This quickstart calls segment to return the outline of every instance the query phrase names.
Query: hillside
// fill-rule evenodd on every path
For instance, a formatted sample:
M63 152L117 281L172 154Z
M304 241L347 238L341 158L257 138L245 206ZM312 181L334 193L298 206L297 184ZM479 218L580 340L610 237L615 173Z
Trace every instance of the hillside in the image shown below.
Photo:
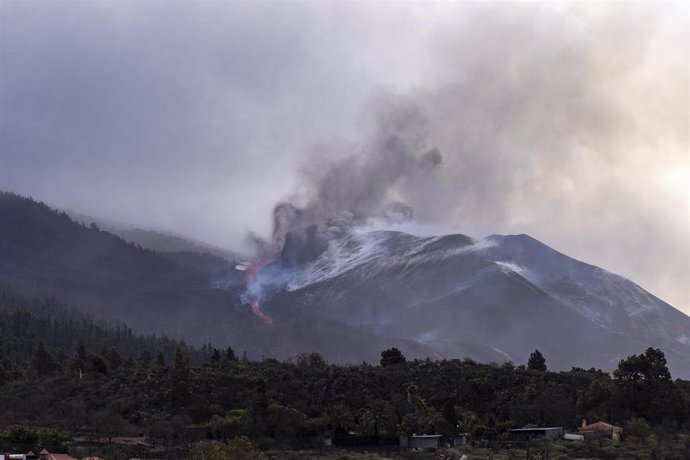
M469 356L482 360L525 362L531 351L537 348L548 354L555 369L568 369L573 366L613 369L621 358L651 345L665 349L674 377L690 377L690 348L682 337L690 332L690 318L629 281L598 268L572 259L527 236L493 236L477 241L461 235L421 238L397 232L376 232L352 235L321 255L315 262L296 268L286 289L268 302L265 309L278 323L295 315L324 317L393 338L404 338L421 343L450 358Z
M276 327L267 326L254 315L248 305L242 305L234 285L241 279L241 273L228 269L227 262L207 254L191 253L157 253L128 242L95 226L86 227L44 204L9 193L0 193L0 288L25 296L54 297L99 318L128 324L135 332L164 334L199 346L209 342L222 347L230 345L252 357L272 356L286 359L303 352L319 350L330 358L342 362L374 361L379 351L392 345L400 346L414 356L426 357L433 354L433 350L421 344L403 339L390 339L365 330L321 317L295 317Z
M70 210L64 210L74 221L89 225L93 222L101 229L117 235L126 241L150 250L161 253L171 252L176 253L181 252L185 253L206 254L229 261L235 261L247 258L235 252L179 235L159 230L145 229L119 222L94 217Z
M185 343L154 335L144 336L134 333L130 327L122 323L106 323L65 305L53 298L43 299L27 299L5 292L0 292L0 372L5 378L0 378L0 384L9 379L14 369L30 366L39 342L43 343L46 350L55 358L57 366L66 366L68 362L67 357L72 357L80 345L84 347L84 352L90 354L108 356L113 349L117 351L123 362L130 359L141 364L152 364L160 352L168 363L173 360L177 347L193 362L202 363L208 359L208 354L187 346Z
M579 367L612 370L622 358L653 346L665 351L673 377L690 378L690 318L628 280L566 256L525 235L488 237L478 241L459 234L422 238L398 232L355 233L336 242L314 260L294 266L293 257L281 258L259 270L257 278L270 280L262 308L274 322L266 325L241 300L243 274L222 258L194 252L157 253L128 242L95 226L85 227L43 204L5 192L0 197L0 288L27 296L53 296L100 319L127 323L136 333L163 334L198 346L210 342L219 347L230 346L253 357L291 358L301 353L317 351L334 363L375 362L381 349L395 346L412 358L470 358L483 361L524 363L536 347L547 356L552 369Z
M626 358L612 378L602 371L578 369L558 373L511 365L483 365L470 360L408 360L395 349L385 350L389 360L374 366L367 364L340 366L328 363L317 353L301 355L289 363L271 359L252 361L213 349L194 353L197 362L190 362L182 352L164 363L117 358L127 356L125 349L114 345L104 354L57 351L52 357L36 345L29 364L17 360L8 373L0 364L0 427L0 449L19 451L42 448L46 441L21 424L63 430L52 437L62 440L63 448L80 457L97 453L106 458L220 458L190 453L191 443L213 439L221 441L241 435L250 437L260 448L282 453L297 448L314 447L313 458L324 458L323 438L362 443L375 452L378 439L398 440L399 433L438 433L450 441L458 431L468 434L471 441L509 441L511 428L534 424L575 430L582 420L608 420L626 428L624 441L612 444L608 441L569 443L561 458L663 458L685 458L690 451L687 435L690 422L690 387L688 381L670 380L662 352L649 348L644 353ZM21 345L35 341L34 333L46 335L52 309L61 307L50 302L13 301L9 311L3 309L9 298L0 296L0 327L13 318L29 318L28 326L15 331L11 338ZM85 329L58 319L61 335L88 335ZM110 345L126 327L99 329ZM115 436L138 436L137 444L108 442ZM147 338L141 346L170 345L164 340ZM121 339L120 346L136 345L141 338ZM643 417L643 431L632 428ZM308 458L289 454L270 458Z
M44 204L3 192L0 196L0 282L1 288L30 296L54 296L100 318L125 322L138 331L146 333L164 333L198 344L206 342L215 334L219 336L233 327L244 328L243 323L254 319L240 308L238 297L231 292L211 288L211 281L206 273L130 243L95 226L85 227ZM227 320L232 310L232 320Z

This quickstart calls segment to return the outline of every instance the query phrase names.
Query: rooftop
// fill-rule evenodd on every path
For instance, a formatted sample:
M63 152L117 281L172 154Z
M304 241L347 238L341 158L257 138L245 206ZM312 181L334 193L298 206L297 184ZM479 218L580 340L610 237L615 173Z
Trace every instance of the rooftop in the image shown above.
M534 428L526 428L512 429L509 431L513 432L517 432L536 431L557 430L561 430L564 428L562 427L536 427Z

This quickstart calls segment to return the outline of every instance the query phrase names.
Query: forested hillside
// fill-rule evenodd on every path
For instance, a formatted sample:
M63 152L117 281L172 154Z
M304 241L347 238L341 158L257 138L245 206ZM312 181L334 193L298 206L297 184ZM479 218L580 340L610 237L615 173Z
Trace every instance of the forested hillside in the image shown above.
M91 366L102 357L106 360L95 365L120 364L130 360L143 364L151 364L160 355L165 360L172 360L178 347L194 362L202 363L207 357L207 353L190 347L184 343L153 334L146 336L136 334L124 323L112 324L96 319L73 308L69 308L54 298L29 300L4 291L0 295L0 378L0 382L20 377L24 369L30 369L42 375L63 371L69 366L71 356L79 349L83 357L88 355L93 358L85 368ZM37 353L42 346L45 352Z
M136 332L146 334L162 334L200 347L209 341L223 348L230 346L245 352L254 359L269 356L284 359L315 350L337 362L375 362L381 349L396 345L414 358L432 356L435 350L413 341L381 336L370 330L302 312L298 305L291 305L283 314L280 323L269 327L253 314L249 305L241 305L238 289L233 286L242 276L228 261L210 254L183 252L157 253L130 243L94 225L84 226L42 203L10 193L0 193L0 288L28 297L54 297L100 319L126 323Z
M46 205L11 193L0 193L0 287L27 296L56 297L100 318L127 322L134 330L144 333L163 333L200 345L210 340L228 337L228 331L247 329L254 320L249 310L241 308L238 296L227 290L212 289L211 270L222 268L224 262L210 256L177 254L162 255L130 243L93 225L87 227L75 222L64 213L55 211Z
M470 360L408 360L395 348L381 353L381 365L329 365L318 353L305 354L288 363L270 359L254 361L238 357L234 350L206 346L198 350L161 337L136 335L124 324L112 326L100 323L53 300L27 300L5 293L0 296L0 332L4 338L1 349L0 424L19 423L58 429L71 436L145 435L148 445L180 445L206 438L227 439L244 434L261 447L315 445L325 435L382 437L415 432L437 432L449 437L458 431L469 432L473 440L507 438L509 429L526 425L561 426L574 431L582 419L610 421L630 429L628 439L633 441L641 432L647 447L683 453L682 434L690 430L690 382L671 379L663 353L652 348L623 360L612 375L594 369L548 372L548 355L543 361L537 352L526 367L509 364L480 364Z

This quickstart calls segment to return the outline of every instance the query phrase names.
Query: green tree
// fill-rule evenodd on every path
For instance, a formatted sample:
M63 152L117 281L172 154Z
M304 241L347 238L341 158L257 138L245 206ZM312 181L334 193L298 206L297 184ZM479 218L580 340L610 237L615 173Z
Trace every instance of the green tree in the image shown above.
M211 361L216 364L218 364L220 361L221 357L220 352L218 349L214 348L211 357Z
M266 455L262 453L255 448L247 437L242 436L233 439L224 444L217 444L213 445L205 444L198 444L193 448L191 453L193 458L197 460L267 460Z
M643 381L655 384L670 382L671 376L667 366L667 362L663 351L650 347L643 354L630 356L620 361L618 367L614 372L614 376L618 381L627 383Z
M0 429L0 443L8 445L13 444L21 444L30 445L38 443L38 434L35 428L22 425L10 425Z
M168 383L170 397L172 401L178 404L185 404L189 402L190 395L190 372L187 363L182 354L181 348L177 347L172 371L169 376Z
M577 405L579 409L590 413L587 417L589 419L594 419L611 420L613 416L613 406L615 398L616 390L615 384L608 378L600 378L593 381L587 390L582 393L577 401Z
M82 372L86 367L86 362L87 358L86 351L84 345L80 342L76 349L76 354L69 364L70 369L76 372Z
M53 428L38 428L37 431L38 439L38 443L44 445L58 446L62 445L70 440L70 437L63 432L57 429Z
M371 399L366 406L360 413L359 422L362 429L366 432L373 433L376 438L387 432L390 428L392 424L392 419L390 410L385 401L378 399Z
M491 430L479 416L475 412L467 411L462 413L458 423L460 430L469 433L473 439L479 439L491 433Z
M126 420L119 414L105 410L101 410L91 414L90 426L99 434L107 437L109 443L112 443L112 437L125 434L128 424Z
M381 352L381 358L380 362L381 366L385 367L398 364L402 364L406 362L406 358L398 348L392 347Z
M266 380L262 377L256 382L253 394L250 401L251 407L249 415L249 420L248 424L253 435L264 435L268 429L267 424L269 401L266 391Z
M144 350L140 353L139 357L139 361L143 367L148 367L153 359L152 355L151 354L148 350Z
M235 362L237 361L237 357L235 353L235 352L231 346L228 346L225 353L225 357L226 361L231 362Z
M321 354L314 352L310 353L301 353L297 358L297 365L301 368L315 368L322 367L327 365L325 358Z
M32 369L40 376L44 376L52 374L56 371L58 366L53 359L52 355L46 350L43 342L40 340L33 355L31 362Z
M531 354L528 361L528 369L539 371L546 371L547 369L545 362L546 362L545 358L539 350L535 349Z
M79 342L76 349L76 355L82 362L86 361L87 357L86 349L83 343Z
M624 434L626 439L630 439L642 444L645 444L647 440L651 435L652 431L648 423L642 418L633 418L626 423L624 429Z
M228 442L227 446L228 460L263 460L267 457L262 453L256 450L250 441L247 437L241 436L243 437L238 437Z
M106 363L100 356L93 355L89 355L87 361L89 370L103 374L105 374L109 371Z
M295 436L300 429L305 420L305 416L296 409L278 404L273 403L268 405L266 419L268 426L268 433L270 437L277 438L291 438Z
M613 373L618 390L617 394L621 410L632 416L643 417L653 422L661 422L664 418L675 416L678 421L682 421L683 414L678 413L676 409L684 399L681 393L674 388L670 373L667 367L665 355L661 350L649 347L643 354L630 356L620 361L618 367Z
M245 425L247 417L246 411L238 409L228 411L228 413L224 415L214 415L210 420L209 424L212 434L217 438L223 439L225 441L240 434Z
M121 368L123 363L123 360L120 354L116 348L112 347L106 355L107 362L109 369L117 370Z
M435 433L439 430L442 425L447 424L442 414L432 407L427 407L422 413L420 419L420 424L421 428L424 433Z
M347 433L352 427L354 423L353 414L342 404L337 404L330 407L325 411L324 420L326 429L332 434L336 434Z

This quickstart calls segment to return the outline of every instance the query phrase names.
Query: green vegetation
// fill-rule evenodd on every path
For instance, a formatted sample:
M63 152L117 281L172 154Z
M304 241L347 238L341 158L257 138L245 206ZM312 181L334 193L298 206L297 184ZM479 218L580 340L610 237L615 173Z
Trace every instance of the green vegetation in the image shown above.
M29 371L40 376L52 375L65 371L74 370L106 372L108 368L115 369L124 364L125 357L146 366L153 362L153 357L160 353L163 358L169 361L173 359L178 348L196 365L207 361L208 345L197 351L181 342L154 335L144 336L134 334L132 330L124 324L112 325L97 320L77 310L69 308L54 298L29 300L0 290L0 377L0 383L18 373Z
M545 371L547 370L545 358L539 350L535 350L530 356L528 360L528 364L527 365L528 369L539 371Z
M606 440L551 444L551 458L639 458L629 452L674 452L669 458L683 458L690 447L690 382L670 378L663 352L652 348L622 360L612 376L596 369L546 372L544 356L535 351L533 369L511 364L479 364L471 360L408 360L395 348L381 352L381 366L328 364L318 353L303 354L290 361L238 359L233 349L221 350L209 345L196 349L163 337L139 336L123 325L107 326L53 300L25 300L4 292L0 298L0 396L0 450L24 446L56 445L77 449L74 439L99 444L101 451L120 452L113 442L124 435L142 440L147 449L196 449L193 458L262 458L257 448L274 458L273 452L315 448L327 437L359 436L374 439L413 433L438 433L451 438L456 432L468 432L475 458L482 458L481 441L506 441L510 429L530 424L538 426L562 426L573 431L585 418L589 421L605 420L624 427L624 441L618 444ZM449 451L447 459L461 450Z

